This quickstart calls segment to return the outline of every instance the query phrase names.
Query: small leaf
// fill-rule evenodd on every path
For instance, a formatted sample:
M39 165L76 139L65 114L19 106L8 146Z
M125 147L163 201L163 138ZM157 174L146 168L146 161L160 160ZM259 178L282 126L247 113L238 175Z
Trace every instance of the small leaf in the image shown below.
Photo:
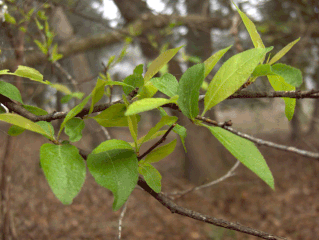
M78 194L82 187L85 179L86 171L85 164L77 148L69 144L59 145L55 145L47 143L41 146L40 153L40 158L41 166L43 170L47 180L53 192L58 199L64 204L71 204L74 197Z
M6 113L4 114L0 114L0 121L3 121L20 127L40 134L45 136L53 140L53 138L49 135L46 132L46 131L37 124L19 115L10 113Z
M103 79L98 78L96 85L93 90L92 93L92 102L90 107L89 114L91 114L93 112L94 106L103 96L105 87L106 85L106 81L102 80Z
M157 73L161 70L161 68L165 66L176 54L182 47L183 46L168 50L164 52L152 62L147 71L144 77L144 82L146 83Z
M21 64L16 71L13 73L17 76L28 78L35 81L42 82L43 84L43 75L38 71L36 69L25 66L21 66Z
M143 176L146 182L152 190L156 192L156 193L160 193L161 191L161 181L162 177L160 173L158 172L156 168L149 164L141 164L138 169L139 173Z
M217 63L224 55L232 46L232 45L228 47L218 51L218 52L214 54L210 57L204 62L205 68L204 78L206 78L208 75L212 70Z
M51 137L48 139L52 139L56 138L54 136L54 129L52 123L44 121L40 121L35 123L37 124Z
M287 45L282 49L270 60L269 64L271 65L278 61L279 60L294 46L300 39L299 37L297 40L296 38L296 40L292 42Z
M23 109L24 108L31 113L36 115L39 116L48 114L48 112L43 109L33 106L29 105L23 105Z
M168 73L167 73L162 76L163 77L157 78L152 78L151 81L154 86L161 92L165 94L170 97L172 97L179 94L177 94L178 88L178 82L175 77L172 74Z
M136 113L135 115L133 115L127 116L127 119L130 132L132 137L134 141L136 150L138 151L137 139L138 135L138 121Z
M22 100L21 95L18 89L13 85L9 83L2 81L0 81L0 94L1 94L6 97L12 100L14 100L18 102L23 103Z
M68 87L64 85L60 84L50 84L50 87L57 89L56 90L68 95L71 95L72 93Z
M95 154L108 151L110 150L119 149L125 149L134 150L129 143L122 140L115 139L111 139L103 142L95 148L92 152L94 154Z
M16 21L14 17L9 14L10 13L5 12L4 15L5 21L11 24L15 25L16 23Z
M79 141L82 137L82 130L84 129L85 125L84 121L82 119L76 118L72 118L66 123L64 131L69 137L70 142L75 142Z
M17 136L23 133L26 129L19 127L15 125L13 125L9 128L8 133L10 136Z
M266 49L262 48L257 48L248 50L241 53L237 54L226 61L218 71L209 85L207 92L204 99L204 103L205 107L202 116L210 109L214 106L228 97L238 90L248 79L258 64L262 59L265 55L268 52L273 48L271 47Z
M156 108L163 105L170 103L176 102L178 96L176 96L170 99L160 98L147 98L140 100L136 101L129 105L127 110L125 114L127 116L136 114L142 112L148 111Z
M47 44L42 44L40 41L36 40L34 40L34 44L35 42L36 44L41 51L42 53L46 55L48 53L48 49L46 45Z
M110 107L103 111L99 114L93 117L92 118L98 122L101 126L106 127L124 127L128 126L128 123L127 118L124 114L126 110L126 106L123 104L117 104L110 106Z
M242 19L249 34L256 49L257 48L265 48L265 47L258 32L257 31L256 27L252 21L235 5Z
M302 84L302 75L300 70L291 66L279 63L278 63L271 66L272 67L272 71L278 75L284 78L285 81L289 84L293 86L298 87Z
M139 64L134 70L133 74L125 78L123 82L131 86L135 89L136 88L140 88L143 86L144 82L142 74L143 72L143 64ZM131 91L132 93L132 88L130 87L123 86L123 91L127 96Z
M182 76L179 82L178 91L179 98L177 103L183 114L189 118L194 119L198 114L199 110L198 105L199 91L204 79L205 65L202 63L193 66L186 70L186 71Z
M268 79L271 85L275 91L294 91L295 89L295 87L287 83L282 77L278 76L268 76ZM288 120L290 121L292 118L293 117L296 103L296 99L294 98L282 98L285 102L285 114Z
M155 87L151 81L149 81L143 85L142 89L137 96L138 99L151 98L155 95L158 89Z
M61 132L63 129L65 125L68 121L74 117L79 113L80 113L85 106L89 100L91 96L92 95L88 95L80 104L76 106L72 109L69 112L66 116L60 127L60 129L58 135L59 137L61 133Z
M248 168L256 174L266 183L274 190L274 180L271 172L265 160L261 154L256 146L250 141L233 134L221 128L204 125L202 125L208 128L211 132L228 150L233 155L242 163Z
M102 186L112 191L114 196L113 209L115 211L117 210L124 204L136 185L138 180L138 162L136 154L133 150L125 149L114 149L108 151L96 153L96 154L93 153L89 154L87 161L87 165L90 172L94 177L96 182Z
M154 163L159 161L163 159L169 155L173 152L176 146L176 139L174 139L174 140L167 144L163 146L159 147L154 150L149 154L145 157L145 159L140 162L142 163Z

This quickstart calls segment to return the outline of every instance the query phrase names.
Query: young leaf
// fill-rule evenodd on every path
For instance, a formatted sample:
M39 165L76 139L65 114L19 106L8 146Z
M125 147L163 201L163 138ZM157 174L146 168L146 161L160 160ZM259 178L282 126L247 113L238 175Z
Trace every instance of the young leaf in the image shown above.
M9 128L8 133L10 136L17 136L23 133L26 129L13 125Z
M295 89L295 87L287 83L282 77L278 76L268 76L268 79L271 85L275 91L294 91ZM282 98L285 102L285 114L288 120L290 121L292 118L293 117L296 103L296 99L294 98Z
M47 180L53 192L58 199L64 204L71 204L75 196L78 194L82 187L85 179L86 171L85 164L77 148L69 144L59 145L55 145L47 143L41 146L40 153L40 158L41 166L43 170Z
M170 97L177 95L178 87L178 82L175 77L172 74L168 73L167 73L162 76L163 77L157 78L152 78L151 81L154 86L161 92L165 94Z
M43 75L38 71L36 69L25 66L21 66L21 64L16 71L15 70L14 75L22 77L29 78L31 80L37 81L43 83L44 83L43 79Z
M164 52L152 62L147 71L144 77L144 83L147 83L155 74L161 70L161 68L165 66L176 54L182 47L183 46L168 50Z
M52 136L48 135L44 129L42 128L37 124L19 115L10 113L6 113L4 114L0 114L0 121L3 121L17 126L40 134L45 136L52 140L53 140Z
M102 152L89 154L87 161L87 165L90 172L94 177L96 182L102 186L112 191L114 196L113 209L115 211L119 209L125 202L135 187L137 183L138 179L138 162L137 157L134 151L129 149L115 149Z
M264 44L263 43L259 34L258 33L256 28L254 24L239 8L235 5L242 19L249 34L256 49L257 48L265 48Z
M32 113L39 116L41 115L45 115L49 113L45 110L31 105L22 105L23 107L24 108L31 113Z
M302 84L302 74L300 70L291 66L279 63L272 65L272 70L275 74L280 76L284 78L285 81L289 84L293 86L298 87Z
M134 150L129 143L122 140L115 139L111 139L103 142L95 148L92 152L94 154L101 153L99 152L104 152L115 149L125 149Z
M2 81L0 81L0 94L1 94L6 97L12 100L14 100L18 102L23 103L22 100L21 95L18 89L13 85L9 83Z
M139 173L143 176L146 182L152 190L156 192L156 193L160 193L161 191L161 181L162 177L160 173L158 172L156 168L151 165L146 163L147 164L141 164L138 168Z
M41 121L35 123L37 124L51 137L48 139L52 139L56 138L54 136L54 128L51 122Z
M11 24L15 25L16 23L16 21L14 17L9 14L10 13L5 12L4 15L4 17L5 21Z
M50 84L50 87L57 89L56 90L68 95L72 94L72 93L68 87L64 85L60 84Z
M207 92L204 99L204 103L205 107L202 116L210 109L214 106L228 97L238 90L247 80L258 64L262 59L265 55L268 52L273 48L271 47L266 49L262 48L257 48L248 50L241 53L237 54L226 61L218 71L209 85Z
M139 64L134 70L133 74L125 78L123 82L131 86L135 89L136 88L140 88L143 86L144 82L142 74L143 72L143 64ZM123 86L123 91L127 96L132 90L132 88L130 87Z
M125 104L117 104L110 106L110 107L103 111L99 114L93 117L92 118L98 122L101 126L106 127L124 127L128 126L128 123L127 118L124 114L126 110L126 108Z
M174 140L167 144L163 146L159 147L154 150L149 154L145 157L145 159L140 161L141 164L148 163L154 163L159 161L163 159L169 155L173 152L176 146L176 139L174 139Z
M203 81L204 80L205 66L202 62L201 64L197 64L193 66L186 70L186 71L182 76L179 82L178 91L179 98L177 102L179 107L184 115L193 120L198 114L199 109L198 106L199 91Z
M228 47L218 51L218 52L214 54L210 57L204 62L205 68L204 78L206 78L208 75L212 70L217 63L224 55L232 46L232 45Z
M136 150L138 151L137 136L138 138L138 123L137 116L136 114L134 115L127 116L127 119L130 132L132 137L134 141Z
M299 37L297 40L296 38L296 40L292 42L287 45L282 49L270 60L269 64L271 65L278 61L279 60L294 46L300 39Z
M92 102L90 107L89 114L91 114L94 108L94 105L103 97L105 85L106 85L106 81L102 80L103 79L98 78L96 85L92 92Z
M138 99L150 98L154 96L158 90L153 84L151 81L148 81L148 82L144 84L141 90L137 96Z
M163 105L170 103L176 103L178 96L175 96L170 99L160 98L147 98L140 100L136 101L129 105L127 110L125 114L127 116L136 114L142 112L148 111L156 108Z
M65 125L68 121L74 117L79 113L81 112L81 111L85 106L89 100L91 96L92 95L88 95L80 104L76 106L72 109L69 112L66 116L60 127L60 129L58 135L59 137L61 133L61 132L63 129Z
M69 137L70 142L74 142L79 141L82 137L82 130L84 129L85 125L84 121L82 119L76 118L72 118L66 123L64 131Z
M228 131L218 127L214 127L205 125L201 125L208 128L211 132L227 149L233 155L242 163L248 168L256 174L266 183L274 190L274 180L271 172L265 160L261 154L256 146L250 141L233 134Z

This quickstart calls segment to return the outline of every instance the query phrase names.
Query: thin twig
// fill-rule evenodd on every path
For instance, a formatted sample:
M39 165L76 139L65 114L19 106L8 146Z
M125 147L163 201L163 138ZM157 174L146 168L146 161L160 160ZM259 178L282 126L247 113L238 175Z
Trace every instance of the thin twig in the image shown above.
M121 239L122 231L122 225L123 219L127 209L127 205L129 200L128 198L127 200L123 206L120 216L119 221L118 234L118 238L119 240Z
M162 137L159 141L158 141L143 154L139 156L138 157L139 162L142 159L152 151L158 146L166 140L166 138L168 135L173 129L176 125L176 123L174 123L174 125L173 123L171 127L170 125L170 127Z
M224 175L216 180L210 182L199 186L187 189L187 190L170 193L167 193L165 194L169 196L174 195L181 195L178 197L181 197L191 192L206 188L210 187L223 181L232 176L234 176L234 173L237 168L240 164L240 161L237 160L237 161L233 167Z

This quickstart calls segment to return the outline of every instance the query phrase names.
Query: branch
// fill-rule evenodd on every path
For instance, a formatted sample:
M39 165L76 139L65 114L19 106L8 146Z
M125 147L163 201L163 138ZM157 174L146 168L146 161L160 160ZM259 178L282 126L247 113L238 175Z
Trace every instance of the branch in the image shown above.
M242 225L238 223L229 222L225 220L216 218L196 212L178 205L163 194L154 192L147 184L142 178L139 178L138 185L151 195L164 206L169 209L172 213L176 213L180 215L195 219L196 220L207 223L217 226L233 230L251 235L256 236L263 239L272 240L282 240L287 238L280 237L248 227Z

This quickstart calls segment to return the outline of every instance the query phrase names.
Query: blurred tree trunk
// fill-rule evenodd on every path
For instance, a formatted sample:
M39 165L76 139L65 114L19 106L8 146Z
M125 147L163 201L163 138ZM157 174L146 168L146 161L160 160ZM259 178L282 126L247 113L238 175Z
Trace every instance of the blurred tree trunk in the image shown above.
M301 104L299 100L298 101L297 99L296 104L294 115L291 121L290 122L291 132L290 137L291 141L297 141L300 137L302 133L302 131L300 119L301 108Z
M314 107L312 115L310 121L308 131L309 136L310 134L313 135L317 133L317 128L319 116L319 99L315 99L314 102ZM316 71L313 77L313 78L316 82L316 86L315 89L318 89L319 83L319 66L318 68L317 66Z

